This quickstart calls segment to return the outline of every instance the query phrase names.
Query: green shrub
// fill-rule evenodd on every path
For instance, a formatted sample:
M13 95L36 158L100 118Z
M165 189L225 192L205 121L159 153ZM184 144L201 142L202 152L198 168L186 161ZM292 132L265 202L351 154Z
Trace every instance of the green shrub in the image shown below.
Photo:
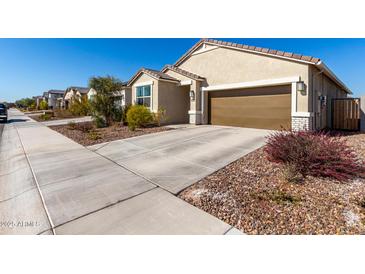
M71 118L75 116L68 110L57 109L53 111L53 113L54 117L61 118Z
M102 128L107 126L107 124L104 118L100 116L93 116L93 120L96 127L98 128Z
M88 133L88 138L92 140L97 140L101 139L101 135L97 132L93 130Z
M48 103L45 101L41 101L39 104L39 109L42 110L47 110L48 108Z
M116 107L112 113L112 120L115 122L121 122L122 120L122 108L120 107Z
M121 114L122 118L121 116L121 122L123 122L123 125L127 125L127 113L131 106L132 105L126 105L122 107Z
M40 119L44 121L50 120L52 117L52 115L47 113L45 114L43 114L39 116L39 120Z
M146 126L152 122L153 120L153 116L150 110L146 107L142 105L135 105L131 106L127 113L127 118L128 128L133 131L137 128Z
M84 116L89 115L91 111L90 109L90 105L87 99L87 98L82 97L81 100L77 99L74 100L70 106L69 111L75 116Z
M153 121L158 125L156 126L161 126L161 123L165 122L167 120L166 113L166 109L162 107L159 107L157 112L155 113L153 113Z

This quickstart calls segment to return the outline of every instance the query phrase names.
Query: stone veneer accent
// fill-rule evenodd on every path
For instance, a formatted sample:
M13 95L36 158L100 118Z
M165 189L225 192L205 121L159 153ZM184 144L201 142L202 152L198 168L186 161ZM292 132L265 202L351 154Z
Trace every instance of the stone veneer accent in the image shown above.
M313 126L312 117L293 116L292 116L292 130L298 131L301 130L312 130L313 128Z

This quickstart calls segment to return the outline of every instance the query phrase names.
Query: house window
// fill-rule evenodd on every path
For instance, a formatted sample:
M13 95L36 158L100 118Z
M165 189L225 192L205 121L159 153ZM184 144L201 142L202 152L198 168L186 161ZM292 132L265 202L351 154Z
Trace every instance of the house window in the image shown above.
M151 85L145 85L147 86L142 86L136 87L136 104L141 105L143 105L150 108L151 106Z

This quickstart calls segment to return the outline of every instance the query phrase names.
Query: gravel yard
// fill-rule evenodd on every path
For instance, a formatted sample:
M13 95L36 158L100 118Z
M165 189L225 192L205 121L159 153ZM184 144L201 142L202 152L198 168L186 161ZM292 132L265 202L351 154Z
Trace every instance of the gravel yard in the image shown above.
M142 135L170 130L172 130L171 128L163 127L158 127L138 128L134 131L129 130L127 126L116 124L109 127L103 128L96 128L92 122L75 123L74 127L67 125L54 126L50 126L50 128L62 134L80 144L86 146L88 146L106 142L138 136Z
M207 177L180 193L179 197L199 208L215 216L248 234L365 234L365 179L359 178L345 182L340 182L332 179L308 177L301 183L288 183L283 179L281 166L268 161L262 147ZM349 145L354 147L360 158L365 159L365 134L348 134L340 138L345 138Z

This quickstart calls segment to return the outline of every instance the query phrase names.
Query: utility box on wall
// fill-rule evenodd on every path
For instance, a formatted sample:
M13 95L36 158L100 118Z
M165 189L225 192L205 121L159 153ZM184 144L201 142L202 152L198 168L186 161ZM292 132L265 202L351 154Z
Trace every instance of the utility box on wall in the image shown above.
M361 96L360 99L360 130L363 132L365 132L365 96Z

